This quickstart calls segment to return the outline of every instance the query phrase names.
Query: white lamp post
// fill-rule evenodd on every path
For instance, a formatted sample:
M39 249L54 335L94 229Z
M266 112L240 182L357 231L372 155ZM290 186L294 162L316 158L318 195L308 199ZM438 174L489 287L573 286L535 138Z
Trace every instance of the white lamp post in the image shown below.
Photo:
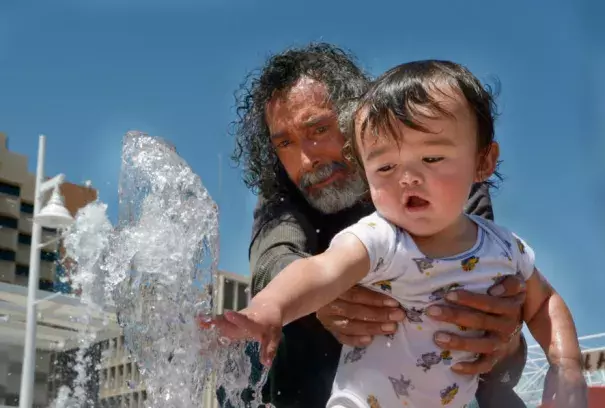
M64 206L59 187L64 182L64 175L61 174L44 182L45 136L40 135L39 142L34 199L34 204L28 285L27 310L26 329L24 347L24 353L19 401L19 408L31 408L33 403L35 363L36 357L36 327L37 323L36 298L39 282L40 250L45 244L41 242L41 227L59 229L66 228L75 221ZM41 209L43 194L53 188L52 196L47 206Z

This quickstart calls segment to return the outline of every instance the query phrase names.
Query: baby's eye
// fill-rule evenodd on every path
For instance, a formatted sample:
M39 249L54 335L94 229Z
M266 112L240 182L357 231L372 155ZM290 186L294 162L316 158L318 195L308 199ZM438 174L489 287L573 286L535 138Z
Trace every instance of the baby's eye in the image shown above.
M396 166L393 165L387 165L380 167L377 171L381 173L385 173L391 170Z
M423 160L426 164L427 163L431 164L436 163L441 161L445 158L441 157L427 157L423 158Z

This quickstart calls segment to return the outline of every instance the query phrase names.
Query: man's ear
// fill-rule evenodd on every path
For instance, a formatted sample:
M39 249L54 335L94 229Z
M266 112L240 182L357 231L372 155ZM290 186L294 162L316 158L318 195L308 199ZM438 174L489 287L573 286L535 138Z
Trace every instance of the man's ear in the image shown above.
M495 173L498 162L499 156L499 144L496 142L492 142L480 155L479 160L475 182L481 182L485 181Z

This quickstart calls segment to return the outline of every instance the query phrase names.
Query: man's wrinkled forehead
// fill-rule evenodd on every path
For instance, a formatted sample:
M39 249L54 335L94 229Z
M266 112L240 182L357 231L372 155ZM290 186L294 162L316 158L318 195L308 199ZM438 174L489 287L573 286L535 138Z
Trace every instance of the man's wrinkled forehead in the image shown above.
M315 125L327 116L336 116L332 105L330 102L327 87L322 83L307 77L303 77L287 90L276 92L268 102L265 108L265 114L267 123L272 135L283 132L292 127L306 127Z

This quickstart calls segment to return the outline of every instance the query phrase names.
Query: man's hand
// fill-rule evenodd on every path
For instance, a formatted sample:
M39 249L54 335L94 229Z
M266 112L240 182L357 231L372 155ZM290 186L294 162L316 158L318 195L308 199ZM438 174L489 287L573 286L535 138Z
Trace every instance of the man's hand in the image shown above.
M468 362L455 364L452 369L458 373L475 375L490 372L495 365L506 356L515 352L520 345L519 334L522 327L522 308L525 298L525 282L517 276L509 276L503 281L490 288L487 295L473 293L461 290L448 293L445 298L451 305L430 306L426 312L431 318L475 330L482 330L486 332L485 337L476 338L462 337L452 333L438 332L435 336L435 342L444 349L466 351L481 354L476 362Z
M341 344L359 347L366 346L371 343L374 335L382 335L394 333L398 323L404 320L405 314L397 301L390 297L363 287L356 286L352 288L333 302L318 310L316 316L325 328L332 333Z

